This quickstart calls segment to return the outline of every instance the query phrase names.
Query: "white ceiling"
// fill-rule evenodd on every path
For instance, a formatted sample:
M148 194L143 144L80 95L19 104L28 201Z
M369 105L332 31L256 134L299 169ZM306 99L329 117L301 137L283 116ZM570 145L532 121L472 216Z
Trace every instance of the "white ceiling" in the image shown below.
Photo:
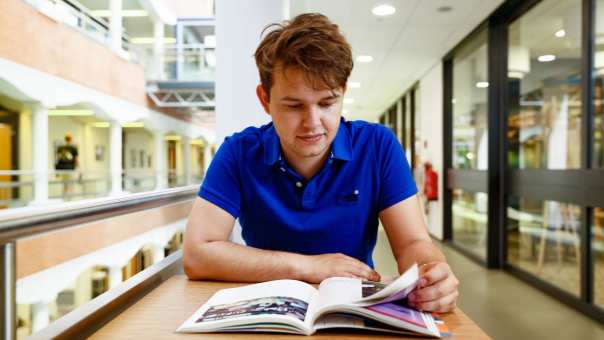
M503 2L503 0L404 0L383 1L362 0L291 0L290 11L291 17L306 12L319 12L326 15L341 28L352 47L354 57L361 55L371 55L374 59L372 63L356 63L349 81L360 81L361 88L348 90L348 97L354 98L354 103L345 106L349 112L346 116L351 119L374 120L423 75ZM396 14L386 17L376 17L370 12L374 5L388 3L395 6ZM452 11L441 13L436 10L442 6L452 6Z

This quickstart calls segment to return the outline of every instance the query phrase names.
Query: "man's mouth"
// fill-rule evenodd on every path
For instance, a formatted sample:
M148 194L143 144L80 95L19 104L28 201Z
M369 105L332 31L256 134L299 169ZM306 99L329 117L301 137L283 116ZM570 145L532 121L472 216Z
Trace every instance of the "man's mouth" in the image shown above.
M296 136L304 142L309 143L314 143L319 141L324 134L325 133L321 133L319 134L310 134L298 136Z

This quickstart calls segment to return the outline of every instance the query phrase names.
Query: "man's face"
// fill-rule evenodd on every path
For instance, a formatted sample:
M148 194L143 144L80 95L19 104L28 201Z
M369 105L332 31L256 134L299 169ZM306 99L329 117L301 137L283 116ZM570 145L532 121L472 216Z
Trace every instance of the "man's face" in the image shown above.
M288 68L284 71L278 71L273 74L273 85L270 92L270 101L261 85L257 89L257 94L266 112L271 115L274 126L280 139L283 150L288 158L294 157L298 159L321 158L328 152L331 144L338 130L341 115L342 101L345 90L344 88L315 90L306 80L303 71L296 68Z

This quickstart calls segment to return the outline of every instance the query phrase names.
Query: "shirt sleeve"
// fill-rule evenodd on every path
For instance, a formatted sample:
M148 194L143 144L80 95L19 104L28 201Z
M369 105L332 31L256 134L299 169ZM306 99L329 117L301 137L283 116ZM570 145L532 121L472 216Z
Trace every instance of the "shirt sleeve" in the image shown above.
M198 196L218 206L230 214L235 218L239 218L241 206L241 182L239 174L237 159L235 155L234 144L228 137L218 150L211 162L199 191Z
M380 169L380 193L378 203L378 209L381 211L414 195L417 193L417 188L415 183L407 160L403 148L393 133L386 128L380 127L380 132L377 139L377 159Z

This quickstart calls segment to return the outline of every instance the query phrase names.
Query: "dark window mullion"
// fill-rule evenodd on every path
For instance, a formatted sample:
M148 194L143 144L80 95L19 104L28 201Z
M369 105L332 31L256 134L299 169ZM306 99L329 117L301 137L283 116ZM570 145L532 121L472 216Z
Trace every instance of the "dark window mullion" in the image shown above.
M591 169L592 165L593 151L593 129L594 107L593 97L594 81L593 77L595 28L595 0L583 0L582 5L582 61L581 65L582 109L582 148L581 146L582 154L581 160L583 169ZM581 240L581 299L589 303L593 302L594 294L594 268L591 247L591 232L593 213L593 207L589 206L582 207Z
M488 77L489 81L488 102L488 158L488 230L487 263L490 268L499 268L503 266L505 243L504 244L505 232L507 203L504 179L507 162L507 154L505 146L507 139L507 120L508 112L506 104L507 90L508 41L507 37L508 29L504 21L494 19L489 21L488 32Z
M450 58L443 61L443 144L443 191L443 239L449 241L453 239L452 212L452 190L448 189L448 180L446 174L452 167L452 145L453 127L452 120L453 108L452 104L453 78L453 60Z

